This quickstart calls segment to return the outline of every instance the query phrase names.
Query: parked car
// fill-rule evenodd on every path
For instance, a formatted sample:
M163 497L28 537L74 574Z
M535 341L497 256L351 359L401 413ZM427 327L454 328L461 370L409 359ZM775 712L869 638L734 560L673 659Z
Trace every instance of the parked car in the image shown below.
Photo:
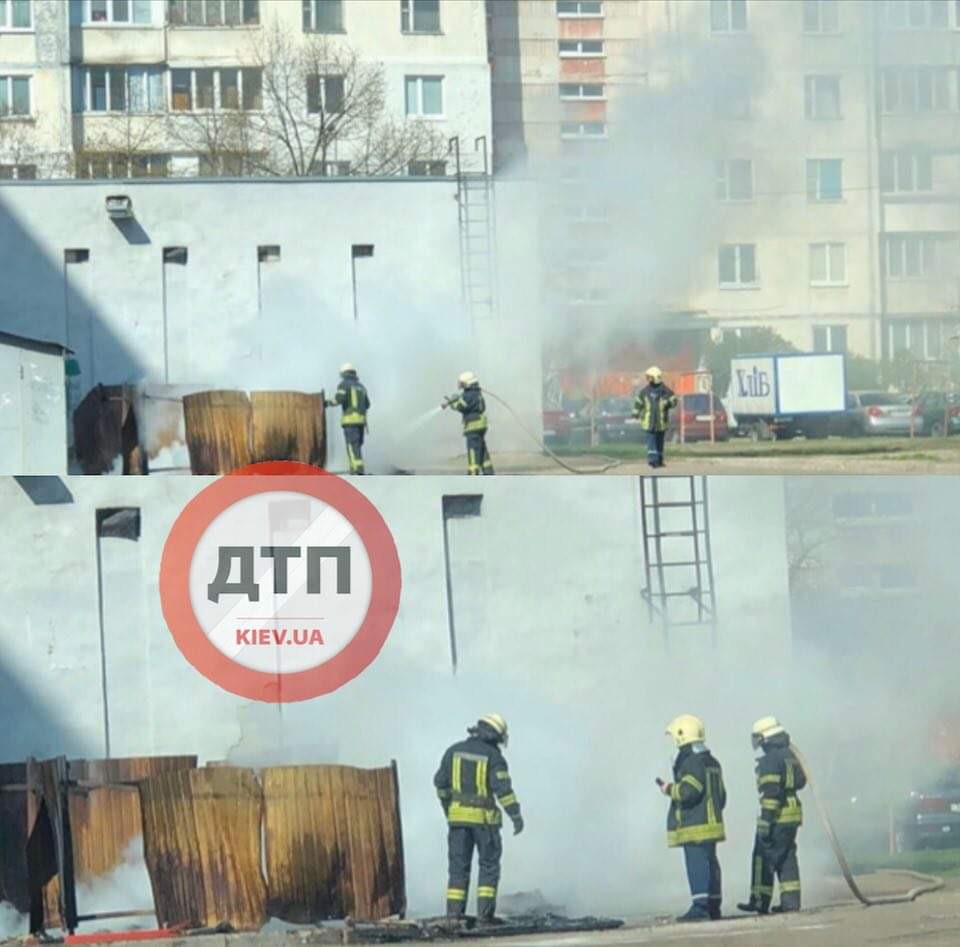
M543 436L545 443L556 445L567 445L581 443L589 443L590 435L590 424L589 415L590 403L588 399L579 399L575 400L564 400L560 408L543 410L542 414Z
M678 408L670 413L668 432L670 440L676 444L680 441L682 419L683 435L686 442L711 439L711 402L710 395L706 393L691 393L678 396ZM727 441L730 435L728 416L722 400L714 395L713 402L713 428L714 438L718 441Z
M895 846L899 852L934 846L960 847L960 766L951 766L942 770L930 780L921 781L916 788L909 792L907 799L895 816Z
M634 401L634 396L617 396L601 400L597 404L594 421L599 443L626 442L641 442L644 438L644 433L637 419L632 416Z
M856 437L865 434L863 409L857 396L851 392L846 395L845 410L841 413L831 416L828 426L828 434L838 436Z
M886 392L870 391L852 392L860 419L861 432L865 434L900 434L922 434L924 420L922 415L910 401L908 396Z
M960 395L953 392L930 391L920 394L914 403L923 419L923 433L936 437L953 434L960 432Z

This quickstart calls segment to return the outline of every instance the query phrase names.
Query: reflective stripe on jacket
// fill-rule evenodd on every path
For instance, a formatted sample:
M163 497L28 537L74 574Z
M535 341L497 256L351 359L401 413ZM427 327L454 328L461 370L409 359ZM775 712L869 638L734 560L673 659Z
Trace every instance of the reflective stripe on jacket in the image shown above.
M671 803L667 820L667 840L669 848L689 844L726 840L722 814L726 804L726 793L720 764L705 747L697 751L691 745L680 749L674 767L674 777L670 794Z
M471 737L448 748L434 777L434 784L450 825L480 825L501 826L502 818L497 802L512 820L520 816L520 805L513 790L506 761L496 745L475 737Z
M797 792L806 786L806 777L801 766L791 751L788 734L780 734L764 741L764 754L757 764L756 771L760 808L757 827L760 834L768 834L772 825L801 825L803 821L802 807Z
M463 389L461 393L452 400L450 406L462 414L464 434L483 432L487 430L487 421L485 413L485 402L479 385L475 383Z
M341 381L336 391L334 398L326 402L328 406L340 405L342 409L341 426L366 425L366 414L370 406L370 400L366 388L355 376L347 375Z
M647 431L661 432L667 430L669 411L677 405L677 399L672 390L661 383L657 385L648 385L636 393L632 415L640 420L640 426Z

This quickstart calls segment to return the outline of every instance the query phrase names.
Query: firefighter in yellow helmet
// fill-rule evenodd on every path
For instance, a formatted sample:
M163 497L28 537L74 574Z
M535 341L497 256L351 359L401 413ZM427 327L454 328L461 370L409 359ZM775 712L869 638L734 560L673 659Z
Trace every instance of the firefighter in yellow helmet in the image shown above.
M791 749L789 736L776 717L768 716L755 721L751 735L754 750L763 750L755 768L760 805L753 853L751 894L748 902L737 904L740 910L762 914L770 913L775 878L780 880L780 904L771 910L776 913L800 910L801 890L796 841L797 833L802 821L802 808L797 794L806 784L806 774Z
M664 384L662 370L656 366L651 366L645 373L646 385L636 393L632 417L638 418L646 436L648 465L652 468L664 467L664 442L668 424L670 410L677 406L677 399L673 391Z
M701 720L689 713L677 717L667 726L666 733L672 737L678 749L674 764L672 782L657 781L661 790L670 800L667 822L668 847L682 847L692 902L688 912L676 920L683 922L715 920L721 918L722 887L721 869L716 853L716 844L726 839L722 813L727 801L721 766L705 746L705 729Z
M350 474L363 475L365 471L362 449L367 425L367 412L370 407L370 400L365 386L360 382L355 367L350 363L344 363L340 369L340 382L333 398L325 401L327 407L340 406L342 410L341 425L345 440Z
M465 913L473 853L477 849L479 866L477 895L477 911L479 924L494 924L497 889L500 876L502 807L512 822L515 836L523 830L524 823L501 748L508 744L507 722L498 714L487 714L468 730L468 738L448 748L433 779L448 824L448 860L447 917L453 920L463 919Z
M487 450L485 439L488 426L485 411L485 402L476 373L468 371L460 374L458 378L459 393L449 397L441 404L442 408L450 407L461 413L463 422L463 433L466 439L468 470L469 475L493 475L494 471L491 458Z

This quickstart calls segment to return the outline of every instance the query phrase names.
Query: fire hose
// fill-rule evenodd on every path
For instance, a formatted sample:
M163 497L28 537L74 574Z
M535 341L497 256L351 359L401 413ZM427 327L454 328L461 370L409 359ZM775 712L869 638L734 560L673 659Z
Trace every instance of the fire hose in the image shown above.
M903 895L888 895L868 898L862 892L857 884L835 832L825 805L819 794L817 783L813 780L810 768L802 754L791 740L791 749L806 776L807 782L812 791L819 815L846 883L857 900L866 906L873 906L911 902L921 895L939 890L945 886L942 878L913 871L903 872L923 882Z

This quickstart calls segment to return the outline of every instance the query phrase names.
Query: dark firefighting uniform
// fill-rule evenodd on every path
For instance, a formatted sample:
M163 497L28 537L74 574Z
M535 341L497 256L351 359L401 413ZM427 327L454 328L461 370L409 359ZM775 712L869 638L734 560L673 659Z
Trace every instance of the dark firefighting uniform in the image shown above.
M472 734L468 739L455 744L446 751L433 780L448 822L448 850L449 868L447 898L447 915L462 916L465 911L470 877L473 849L477 849L479 866L477 895L478 916L483 919L493 918L495 908L502 850L501 833L502 816L497 801L514 823L520 818L520 806L513 791L506 761L496 743Z
M366 425L366 414L370 406L370 401L366 388L359 380L355 372L349 372L342 376L334 398L326 401L327 406L340 405L342 409L341 424L346 444L350 473L362 476L365 472L362 450Z
M485 402L479 384L475 383L464 388L459 395L451 399L450 406L461 413L463 418L463 432L466 437L468 473L472 475L494 475L492 461L486 447L485 437L488 425L485 413Z
M806 776L790 748L789 734L779 734L763 741L764 754L756 766L757 787L760 800L760 811L753 854L751 900L762 913L768 912L773 895L775 877L779 879L781 908L788 910L800 909L801 891L796 841L797 833L802 821L802 807L797 792L806 786Z
M677 399L673 391L663 384L659 383L647 385L636 394L632 415L640 420L640 424L646 435L648 464L652 467L663 467L664 441L668 423L669 411L677 405Z
M690 912L699 916L720 917L722 875L716 852L716 844L726 839L722 815L727 798L720 764L704 746L695 744L682 747L676 758L670 792L671 805L668 813L667 838L669 847L683 847L687 873L693 904Z

